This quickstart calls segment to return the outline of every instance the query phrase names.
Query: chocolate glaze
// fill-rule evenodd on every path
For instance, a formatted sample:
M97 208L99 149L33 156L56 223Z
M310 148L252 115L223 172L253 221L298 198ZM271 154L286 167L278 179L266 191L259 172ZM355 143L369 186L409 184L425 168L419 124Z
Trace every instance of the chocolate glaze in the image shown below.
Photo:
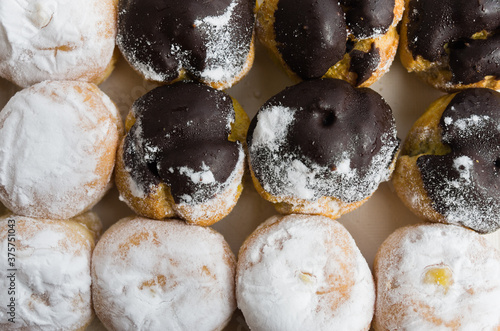
M357 74L356 82L356 86L360 85L370 78L377 68L381 60L379 49L375 47L374 42L368 52L363 52L359 50L352 50L349 54L351 58L350 66L349 71L353 72Z
M278 50L291 70L304 79L318 78L324 75L329 68L342 59L346 51L346 40L348 27L357 39L370 37L374 34L385 33L392 23L394 17L393 12L395 4L395 0L365 0L358 4L351 0L344 0L340 2L332 0L309 0L305 1L279 0L277 9L274 14L275 20L274 24L275 36Z
M378 34L385 34L393 21L394 17L395 0L367 0L363 1L355 0L340 0L340 4L343 6L346 13L346 21L349 28L356 38L366 38Z
M277 9L274 14L275 18L274 27L276 34L277 47L284 60L292 70L302 78L318 78L324 75L331 66L342 59L345 53L345 47L347 35L343 12L338 2L329 0L308 1L280 0Z
M408 46L414 57L418 55L432 62L440 61L448 55L444 46L449 45L449 53L453 63L451 70L455 70L459 65L464 64L466 68L461 68L459 72L453 71L455 83L469 83L473 80L478 81L477 77L483 78L487 75L498 73L499 53L491 54L490 59L482 60L480 73L474 73L468 65L477 62L479 57L477 52L488 54L488 49L500 49L500 39L494 35L500 32L500 2L496 0L483 0L479 1L463 0L441 0L437 2L433 0L413 0L409 3ZM470 38L475 34L484 30L491 34L483 41L478 40L471 42ZM464 50L463 44L470 44L470 50ZM479 46L479 50L473 50L475 45Z
M168 86L158 87L137 100L132 109L137 120L125 138L124 149L124 163L133 179L147 194L152 186L164 181L169 187L176 203L191 201L182 197L188 195L197 203L207 201L218 193L235 168L241 148L241 143L227 141L232 128L228 124L230 120L234 121L234 110L231 98L224 93L198 83L178 83ZM184 169L191 169L195 172L206 170L207 166L213 174L216 182L204 183L193 183Z
M166 77L165 81L171 81L179 76L179 68L183 66L177 55L172 53L172 45L181 45L177 53L187 57L189 63L186 68L194 77L199 78L200 74L207 66L207 43L210 38L206 31L201 30L195 25L195 21L206 17L222 15L232 0L213 0L209 1L197 0L120 0L119 5L118 30L119 45L124 55L131 63L138 61L144 64L150 65L155 72L160 72ZM238 27L231 39L234 44L249 50L253 30L254 18L253 9L255 5L255 0L240 0L234 8L229 24ZM241 68L246 60L246 56L241 59Z
M294 120L290 125L286 137L277 156L278 162L288 162L287 157L291 155L309 167L323 166L318 178L325 178L323 187L317 187L320 196L335 196L345 201L358 201L370 195L379 183L365 182L374 157L385 147L390 146L389 159L385 159L379 166L386 170L399 145L395 132L395 127L391 109L378 93L366 88L356 89L345 81L334 79L322 79L306 81L288 88L274 96L263 105L259 111L277 106L295 110ZM258 119L258 113L251 122L247 137L249 148L251 166L258 180L262 183L276 182L270 186L286 186L288 183L282 183L282 178L268 174L269 151L259 150L252 152L252 138ZM364 183L356 188L356 192L352 195L352 188L346 189L347 193L332 187L332 181L337 181L339 177L332 177L332 173L346 158L346 151L349 156L351 169L356 169L357 183ZM279 189L270 194L280 195ZM386 135L386 140L382 141L382 135ZM337 182L339 188L345 184ZM271 159L277 159L274 154Z
M462 42L460 46L456 45L450 50L450 67L453 74L452 82L466 84L471 84L480 81L486 76L491 75L500 78L500 32L487 39L469 40Z
M417 160L417 165L420 170L425 189L433 203L433 208L444 216L453 215L454 221L472 228L480 232L490 232L492 227L496 228L500 227L500 114L500 93L487 89L469 89L457 94L448 105L443 113L439 124L442 131L442 141L451 148L451 153L444 155L422 155ZM470 159L470 169L454 163L462 157ZM459 183L458 187L452 183Z

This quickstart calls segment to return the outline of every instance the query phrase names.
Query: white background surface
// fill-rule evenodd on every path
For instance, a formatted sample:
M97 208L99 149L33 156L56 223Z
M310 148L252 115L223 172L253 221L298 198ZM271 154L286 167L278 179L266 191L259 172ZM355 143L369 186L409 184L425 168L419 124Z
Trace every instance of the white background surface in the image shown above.
M378 247L389 234L399 227L420 222L418 218L411 213L399 200L390 183L383 183L371 198L357 210L341 217L339 221L349 230L371 267ZM383 96L394 112L399 137L403 140L414 121L425 111L432 101L444 94L428 86L412 74L407 74L397 58L389 72L378 82L370 87ZM265 50L257 44L256 60L248 76L235 86L227 91L231 96L237 99L251 119L258 109L267 99L293 83L269 57ZM212 227L222 233L236 254L244 239L262 222L276 213L272 205L261 198L254 189L249 176L245 176L245 188L237 205L230 215ZM108 80L100 86L118 106L124 119L133 100L155 87L156 85L143 81L121 57L116 68ZM119 200L117 191L114 187L94 209L102 219L105 229L123 217L131 215L132 211L124 203ZM11 96L17 91L16 87L0 78L0 108L2 108ZM237 312L226 330L247 330L241 313ZM500 250L500 231L486 236ZM95 320L88 330L105 330L99 321Z

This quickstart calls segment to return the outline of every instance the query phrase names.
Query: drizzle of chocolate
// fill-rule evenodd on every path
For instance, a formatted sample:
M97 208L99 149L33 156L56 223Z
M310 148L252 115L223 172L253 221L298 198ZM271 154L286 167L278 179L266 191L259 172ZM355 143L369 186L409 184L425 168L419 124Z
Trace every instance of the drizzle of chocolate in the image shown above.
M278 50L291 70L304 79L318 78L324 75L329 68L342 59L346 51L347 31L348 27L357 39L367 38L375 34L381 34L386 32L392 23L394 16L393 12L395 0L365 0L358 4L350 0L344 0L340 2L332 0L308 0L304 1L280 0L274 14L275 20L274 24L275 36Z
M282 195L280 188L287 187L284 177L276 176L275 171L269 169L271 162L290 162L297 159L311 169L321 167L313 179L318 181L316 198L323 196L334 196L347 202L360 201L373 193L380 182L373 183L373 158L380 153L382 148L389 150L388 157L374 167L381 168L374 172L380 173L388 168L399 146L399 141L396 136L395 125L391 109L379 94L368 88L355 88L345 81L334 79L318 79L306 81L287 88L267 101L258 112L273 107L284 107L294 111L294 118L288 129L285 140L281 142L279 151L271 153L265 149L252 147L252 138L258 119L258 113L252 120L247 137L252 168L257 179L262 183L268 183L272 190L271 194L278 196ZM347 155L349 156L350 168L355 170L355 175L349 178L352 182L346 181L335 172ZM355 184L354 188L349 186Z
M152 186L165 182L169 187L176 203L183 202L201 203L213 198L221 189L235 168L242 147L240 143L227 141L231 131L230 122L234 121L234 110L231 98L225 93L198 83L176 83L156 88L137 100L131 108L137 120L127 135L124 144L124 164L134 181L145 193L149 193ZM202 173L210 170L215 180L193 182L190 176L190 172Z
M377 68L381 60L379 49L375 47L373 42L369 52L363 52L359 50L353 49L349 54L351 59L349 71L353 72L357 74L356 82L356 86L360 85L370 78Z
M195 21L208 17L222 15L233 0L213 0L209 1L197 0L120 0L119 4L118 27L118 44L122 50L123 55L132 63L138 62L151 67L154 71L162 74L166 83L179 77L179 70L183 64L179 58L179 54L187 58L188 65L185 69L196 78L200 78L200 74L207 66L207 47L207 42L211 38L207 33L196 26ZM237 28L231 39L234 45L244 45L244 49L249 49L253 32L254 18L253 9L255 5L255 0L239 0L235 6L229 24ZM172 46L181 47L174 54ZM240 67L244 65L246 57L241 59Z
M480 1L460 0L413 0L409 2L408 46L414 57L419 55L432 62L443 61L448 55L446 49L448 44L448 50L451 61L450 65L453 73L453 83L470 83L478 81L488 75L497 75L499 70L500 52L489 52L489 50L498 50L500 46L500 39L496 36L500 31L500 2L496 0L484 0ZM485 40L469 40L473 35L484 30L489 33ZM477 72L469 65L481 61L481 70ZM480 54L485 54L488 58L480 59Z
M449 221L463 225L483 233L490 232L500 228L500 93L487 89L468 89L457 94L448 105L443 113L439 125L442 131L442 141L451 148L451 153L444 155L422 155L417 160L417 165L420 170L425 189L433 203L434 209L446 217Z

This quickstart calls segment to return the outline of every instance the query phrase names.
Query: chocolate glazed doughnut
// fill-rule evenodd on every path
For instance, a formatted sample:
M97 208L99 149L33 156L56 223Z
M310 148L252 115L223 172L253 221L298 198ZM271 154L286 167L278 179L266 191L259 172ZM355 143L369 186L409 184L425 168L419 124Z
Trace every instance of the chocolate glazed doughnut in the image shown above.
M448 0L436 2L431 0L407 0L405 13L402 26L401 59L404 66L411 72L416 72L430 84L437 88L448 91L473 87L486 87L494 89L500 88L500 84L498 80L500 76L500 3L496 0L473 1L465 0Z
M244 76L252 65L254 56L253 35L255 0L221 0L213 1L187 0L120 0L117 43L124 56L131 65L136 70L148 80L165 83L172 82L189 76L220 89L228 88Z
M394 185L400 197L416 214L431 221L458 224L482 233L492 232L500 228L500 198L498 194L500 186L500 106L500 93L487 89L466 89L465 91L438 99L416 123L410 132L403 148L401 157L398 161L394 178Z
M393 169L399 142L396 136L395 124L390 108L377 93L367 88L357 89L342 80L325 79L306 81L286 89L273 97L263 105L251 123L247 137L250 168L255 186L264 198L274 203L277 209L283 213L300 213L319 214L336 218L362 204L378 187L379 183L388 179Z
M209 225L224 217L234 206L242 190L241 182L244 166L244 151L242 142L245 136L249 121L241 107L227 94L199 83L181 82L156 88L135 102L127 119L127 134L118 153L116 182L118 189L127 203L139 214L150 218L159 219L176 215L189 222L201 225Z
M257 29L259 38L279 60L291 76L303 79L326 77L343 79L357 86L367 86L373 83L387 71L394 57L398 41L396 26L401 18L403 10L403 0L356 1L348 0L337 1L329 0L312 1L274 0L265 0L257 13Z

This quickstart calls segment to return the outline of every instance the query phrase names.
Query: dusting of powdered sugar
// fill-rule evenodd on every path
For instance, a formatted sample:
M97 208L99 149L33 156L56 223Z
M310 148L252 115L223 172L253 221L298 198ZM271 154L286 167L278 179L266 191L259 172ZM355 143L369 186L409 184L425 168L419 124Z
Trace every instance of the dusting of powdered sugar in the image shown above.
M96 81L104 74L112 58L115 44L116 26L116 5L114 0L63 0L37 1L9 0L0 2L0 70L0 75L12 81L18 85L24 87L46 80L67 80Z
M51 82L47 81L18 92L8 103L0 114L0 199L11 211L35 217L70 218L94 204L106 191L111 175L112 165L100 162L109 149L97 147L104 144L116 147L118 138L116 118L101 109L90 108L86 95L77 91L95 87L86 83ZM99 104L105 96L101 93L92 97L94 103ZM108 173L97 173L105 171L109 167Z
M386 330L402 329L407 330L419 326L421 330L445 329L443 325L453 325L454 330L494 330L500 323L500 253L482 236L462 227L442 224L421 224L421 225L402 228L393 233L382 245L377 255L375 268L377 283L377 301L375 319L378 328ZM446 268L451 272L446 289L437 284L425 282L424 276L428 268ZM397 314L394 314L394 307L397 307Z
M197 186L197 190L191 195L185 194L179 197L179 204L195 206L199 204L203 204L210 203L210 200L219 201L216 197L228 190L234 192L241 182L242 170L244 167L245 154L242 146L240 142L236 142L238 146L238 160L231 173L228 177L225 182L221 183L217 182L210 168L203 162L201 171L196 171L186 166L180 167L177 170L180 174L185 176L193 185ZM227 196L228 204L234 200L234 194ZM215 191L213 191L213 187L217 187ZM175 170L172 167L172 174ZM200 214L205 211L200 210Z
M170 82L185 73L192 77L207 83L222 83L221 88L226 88L234 84L241 74L249 69L252 63L251 50L253 35L253 25L254 17L252 8L246 0L235 0L216 3L199 4L195 1L185 4L186 8L193 9L187 14L184 8L180 9L170 7L170 12L164 16L153 4L144 7L139 1L131 0L123 3L120 13L120 25L116 43L131 65L147 79L162 82ZM151 21L144 28L137 15ZM189 34L178 30L192 29Z
M258 124L253 132L252 143L253 148L265 147L269 148L272 152L279 150L279 142L285 139L289 125L293 122L295 110L286 107L278 106L272 106L262 110L257 114Z
M10 318L5 308L0 310L0 329L5 330L21 329L52 330L75 330L83 327L93 319L91 304L91 288L90 265L92 245L90 241L73 232L74 237L67 236L71 228L64 223L15 216L0 219L0 254L7 256L7 241L8 225L14 225L16 230L16 255L15 288L16 318L14 324L6 321ZM13 270L2 263L0 270L0 292L7 294L9 282L4 281Z
M455 150L444 156L429 156L418 160L418 165L423 172L424 183L434 204L434 208L442 214L449 223L462 225L483 233L492 232L500 227L500 201L494 192L496 192L487 176L495 175L495 159L491 160L490 152L495 154L494 149L498 150L494 131L499 129L497 120L488 115L469 114L471 115L455 118L448 116L443 117L444 128L443 133L443 142L453 144ZM451 165L452 171L448 172L439 162L431 158L438 158ZM455 107L451 106L449 111L459 114Z
M249 326L253 330L363 330L369 325L373 315L375 299L375 288L369 267L347 230L337 222L325 217L304 215L290 215L270 218L252 234L243 245L239 255L236 288L238 306L242 311Z
M120 221L107 231L98 243L94 252L92 270L94 306L97 314L108 329L123 330L221 330L230 318L236 306L234 290L235 259L222 235L209 228L188 225L178 220L158 221L141 218L136 218Z
M242 71L244 62L240 59L246 59L246 54L248 54L248 48L239 46L232 40L233 38L235 27L231 26L230 19L237 2L232 2L223 14L219 16L206 17L200 20L195 20L195 25L197 26L209 36L206 46L207 48L207 66L200 74L201 78L210 81L228 81L234 78L238 73Z
M179 216L184 219L194 221L193 223L199 224L196 220L214 219L214 215L220 212L224 213L225 211L229 212L235 205L239 196L238 189L240 186L244 172L245 166L245 154L242 147L239 151L239 156L237 164L231 174L223 185L219 189L215 195L211 198L202 202L195 203L190 195L181 196L181 202L173 206L173 208Z
M215 178L212 172L208 166L202 161L201 171L196 171L186 166L180 167L178 168L179 173L186 176L192 183L211 184L215 183ZM175 172L173 168L171 168L171 172Z
M227 81L231 81L243 70L249 51L249 43L240 43L240 40L235 40L235 36L237 35L240 28L235 22L233 12L239 1L233 0L222 14L218 16L210 16L195 20L194 24L204 35L206 39L206 67L200 72L196 74L202 79L210 82ZM180 50L177 54L184 68L190 68L189 60L189 52Z
M367 168L362 171L351 166L351 159L358 156L354 150L345 150L337 157L338 161L335 169L320 165L304 156L299 148L291 147L286 139L289 127L294 123L294 115L298 110L278 105L260 109L257 118L257 122L249 149L249 158L252 169L265 191L277 197L291 197L313 201L325 196L338 198L346 202L362 201L373 193L381 182L388 180L391 174L391 164L399 144L396 135L396 130L394 124L389 131L381 134L380 141L381 148L372 158Z

